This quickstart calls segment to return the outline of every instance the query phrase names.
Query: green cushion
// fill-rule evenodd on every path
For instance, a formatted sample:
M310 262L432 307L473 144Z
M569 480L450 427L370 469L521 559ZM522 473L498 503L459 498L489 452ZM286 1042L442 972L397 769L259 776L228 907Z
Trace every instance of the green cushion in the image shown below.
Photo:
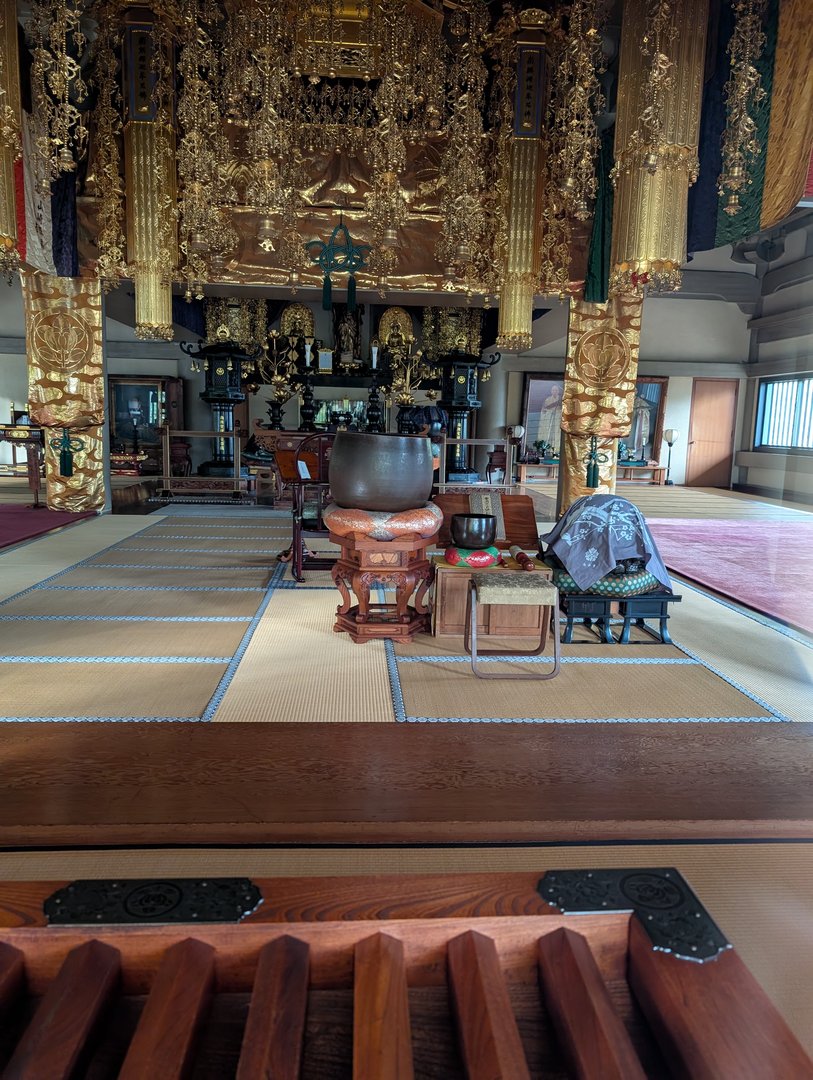
M558 593L556 587L542 574L525 571L512 571L496 572L486 574L472 574L471 579L475 586L478 604L489 604L534 605L554 606L557 602Z
M610 574L593 583L588 590L581 589L565 570L553 568L553 582L563 594L582 594L586 593L621 598L643 594L664 587L647 569L635 573L620 575Z

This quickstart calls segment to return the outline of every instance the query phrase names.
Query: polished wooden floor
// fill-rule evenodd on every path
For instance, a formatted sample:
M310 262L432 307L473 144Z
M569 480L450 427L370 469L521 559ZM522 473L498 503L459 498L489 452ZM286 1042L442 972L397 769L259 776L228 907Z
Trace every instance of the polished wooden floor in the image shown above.
M390 724L40 724L3 725L0 767L0 848L195 845L572 842L618 840L813 837L813 724L394 725Z

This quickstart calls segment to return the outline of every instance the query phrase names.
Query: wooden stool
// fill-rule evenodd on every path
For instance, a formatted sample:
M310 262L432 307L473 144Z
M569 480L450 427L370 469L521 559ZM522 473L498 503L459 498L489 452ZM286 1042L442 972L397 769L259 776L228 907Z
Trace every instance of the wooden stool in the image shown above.
M375 540L363 535L353 534L341 536L331 533L329 539L341 547L341 554L330 573L341 595L334 628L335 632L347 632L356 644L375 638L391 638L410 641L417 632L429 632L430 612L424 601L432 578L433 569L426 557L426 548L435 543L435 537L407 536L389 540ZM395 603L373 603L370 599L370 589L377 586L395 589ZM358 604L352 604L351 592L355 594ZM414 606L409 603L414 594Z
M552 669L546 673L520 672L513 674L487 673L478 666L478 657L527 657L540 655L545 647L551 616L555 625L558 617L558 589L541 574L523 571L506 571L505 573L473 574L469 586L464 637L464 646L471 659L471 669L477 677L485 679L551 679L560 672L560 646L558 626L554 626L553 641L554 661ZM501 604L538 606L545 609L538 646L532 650L477 650L477 603L485 605Z

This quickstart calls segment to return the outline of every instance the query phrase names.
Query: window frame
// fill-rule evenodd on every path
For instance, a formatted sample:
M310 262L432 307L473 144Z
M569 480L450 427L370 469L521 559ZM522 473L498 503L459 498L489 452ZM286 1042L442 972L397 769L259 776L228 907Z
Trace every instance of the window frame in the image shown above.
M769 387L785 383L798 383L792 423L792 432L791 439L797 439L801 423L801 412L799 399L803 392L803 384L808 383L813 385L813 374L793 374L760 377L757 384L753 429L751 443L752 452L769 455L773 454L786 455L791 454L807 456L813 456L813 447L802 446L792 442L788 445L779 445L759 442L765 423L765 398ZM810 400L813 404L813 392Z

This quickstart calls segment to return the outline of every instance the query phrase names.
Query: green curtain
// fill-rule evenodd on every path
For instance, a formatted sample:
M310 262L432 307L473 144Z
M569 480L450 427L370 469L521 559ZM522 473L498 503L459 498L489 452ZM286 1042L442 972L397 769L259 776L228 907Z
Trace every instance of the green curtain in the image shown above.
M608 298L614 191L610 179L610 174L613 164L613 151L614 129L608 129L602 134L597 169L597 196L588 252L587 269L583 299L587 302L606 302Z

